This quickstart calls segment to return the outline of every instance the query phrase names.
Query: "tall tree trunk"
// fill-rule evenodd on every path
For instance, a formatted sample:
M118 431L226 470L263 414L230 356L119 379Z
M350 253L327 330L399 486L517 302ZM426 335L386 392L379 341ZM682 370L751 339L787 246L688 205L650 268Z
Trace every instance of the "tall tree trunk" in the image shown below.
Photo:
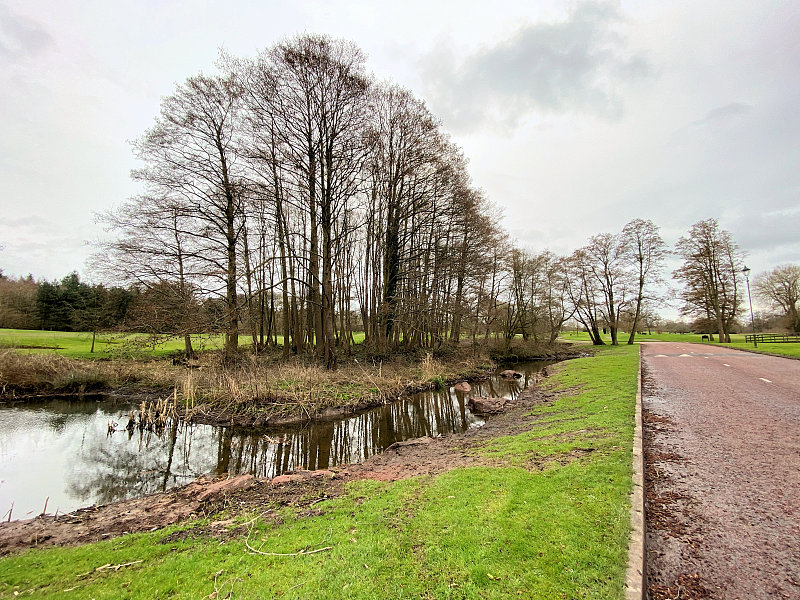
M243 229L243 250L244 258L245 276L247 288L247 294L246 301L248 317L248 321L253 347L253 351L257 354L259 350L257 323L254 313L254 308L252 300L253 293L252 290L252 277L247 230L245 226Z
M309 341L317 355L321 355L323 349L319 342L323 336L322 309L320 286L320 280L318 226L316 191L316 158L312 141L308 138L309 148L308 153L309 167L308 180L310 229L309 242L309 272L308 317Z
M396 206L389 206L385 244L384 273L384 287L381 307L382 335L387 342L393 337L396 314L397 294L399 279L400 263L399 240L399 219Z

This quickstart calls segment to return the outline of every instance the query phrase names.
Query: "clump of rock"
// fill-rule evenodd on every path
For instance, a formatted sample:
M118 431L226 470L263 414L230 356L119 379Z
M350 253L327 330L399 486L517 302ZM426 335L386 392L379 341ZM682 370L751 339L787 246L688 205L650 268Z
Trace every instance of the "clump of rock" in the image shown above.
M467 393L471 391L471 387L469 383L467 382L459 382L453 386L454 391L458 392Z
M505 398L489 397L474 397L469 399L468 406L475 414L496 414L502 412L509 400Z
M521 378L522 374L516 371L510 369L506 370L505 370L500 373L500 377L509 379L516 378Z

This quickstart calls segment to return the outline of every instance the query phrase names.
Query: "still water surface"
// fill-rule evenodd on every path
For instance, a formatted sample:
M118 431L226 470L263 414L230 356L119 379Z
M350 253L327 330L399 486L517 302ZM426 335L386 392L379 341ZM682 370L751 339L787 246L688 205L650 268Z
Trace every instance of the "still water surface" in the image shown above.
M173 422L160 433L143 431L107 433L110 420L125 425L132 404L109 398L97 401L54 400L39 404L0 407L0 519L5 520L13 503L12 519L30 518L42 512L47 499L47 513L68 512L80 507L136 497L184 484L199 476L249 473L259 477L272 477L296 468L317 469L355 463L387 448L390 444L417 437L459 432L482 425L484 421L470 412L465 403L471 395L516 397L546 362L517 364L515 368L525 375L522 379L506 380L497 377L475 384L468 395L448 389L420 393L340 420L317 422L286 429L248 429Z

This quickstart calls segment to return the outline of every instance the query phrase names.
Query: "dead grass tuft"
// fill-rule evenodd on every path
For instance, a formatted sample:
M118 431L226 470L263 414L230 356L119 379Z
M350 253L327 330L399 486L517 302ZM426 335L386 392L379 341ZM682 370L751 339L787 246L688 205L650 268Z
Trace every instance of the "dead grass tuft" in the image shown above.
M402 356L386 359L363 357L346 362L337 370L331 371L302 358L281 361L271 357L246 357L232 365L224 363L216 353L205 353L188 365L173 364L172 360L160 359L141 360L116 358L108 361L73 359L51 354L23 354L9 350L0 352L0 395L9 397L108 390L123 387L131 387L172 396L189 412L212 410L247 415L310 415L330 407L358 408L376 404L386 399L394 399L406 392L440 386L460 379L474 378L487 373L492 365L485 356L451 354L436 358L430 353L422 357Z

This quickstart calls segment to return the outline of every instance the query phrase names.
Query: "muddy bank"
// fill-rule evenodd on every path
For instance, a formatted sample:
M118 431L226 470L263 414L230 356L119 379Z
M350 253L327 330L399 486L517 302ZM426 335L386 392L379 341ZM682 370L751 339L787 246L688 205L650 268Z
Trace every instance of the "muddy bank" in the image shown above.
M503 464L471 452L475 447L490 438L517 433L528 429L535 418L528 414L531 407L551 401L556 395L534 388L529 388L507 404L504 412L487 420L485 425L460 434L420 438L396 444L360 463L319 472L297 472L272 479L255 479L251 476L241 476L220 481L199 480L182 487L136 499L81 509L65 515L40 516L34 519L0 524L0 555L30 547L54 545L73 545L101 540L127 533L150 531L201 516L212 516L225 508L230 513L280 506L295 506L301 516L320 500L341 495L345 482L357 479L371 479L390 481L421 475L435 475L457 467ZM540 468L544 465L536 464L529 468Z

